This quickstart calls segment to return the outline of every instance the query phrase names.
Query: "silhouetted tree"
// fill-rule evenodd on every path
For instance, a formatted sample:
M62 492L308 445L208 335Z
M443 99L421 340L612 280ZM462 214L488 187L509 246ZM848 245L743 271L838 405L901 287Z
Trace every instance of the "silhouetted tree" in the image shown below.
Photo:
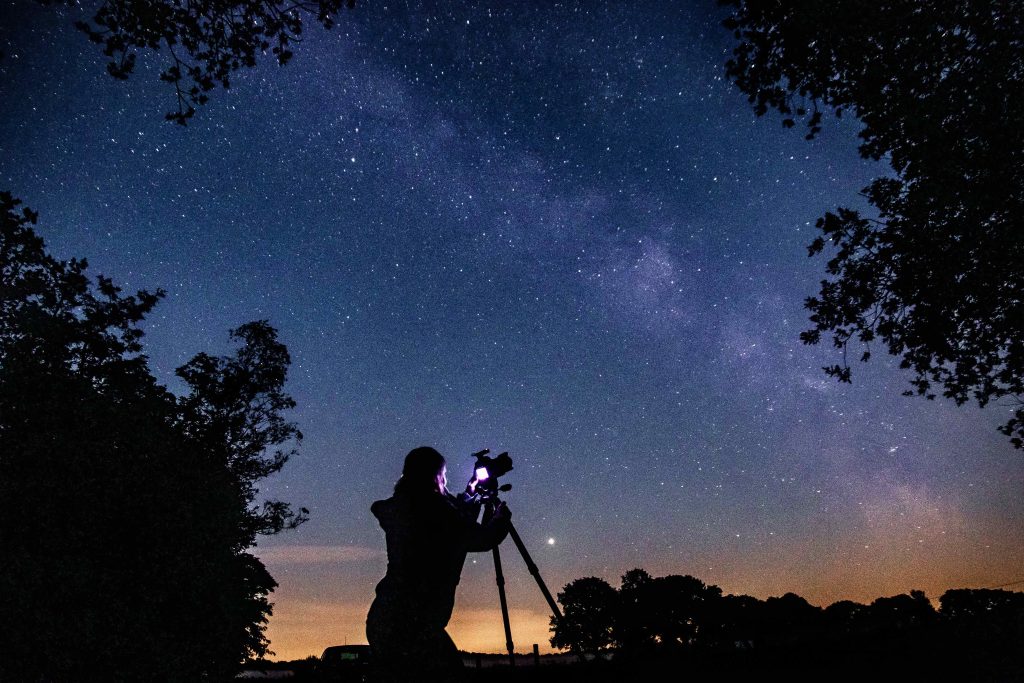
M890 597L880 597L872 602L868 611L873 629L877 631L897 632L917 630L934 623L937 618L937 613L924 593L919 590L912 590L909 595L903 594Z
M695 646L711 623L715 603L721 596L721 589L713 585L707 585L692 576L669 575L653 579L646 588L645 608L648 613L649 624L660 649L671 651Z
M175 372L190 387L190 393L179 400L179 425L192 445L205 451L218 462L224 463L237 489L245 515L241 526L243 547L251 547L257 534L273 534L287 528L293 528L305 520L305 512L293 513L288 505L279 501L266 501L260 511L250 508L256 494L256 482L280 470L294 453L302 437L295 424L285 420L281 412L294 408L294 402L283 390L290 358L285 346L276 340L276 331L265 320L246 324L231 332L231 337L242 343L234 357L212 357L202 352ZM280 448L284 444L291 444L289 449Z
M940 614L959 632L963 634L971 633L973 637L983 641L1014 642L1018 650L1024 646L1024 593L995 589L953 589L946 591L940 599Z
M767 637L775 645L807 642L819 636L822 622L822 609L812 605L799 595L789 592L780 597L770 597L765 600L763 613L765 621L771 626Z
M801 334L805 343L814 344L827 332L844 357L825 371L842 381L851 380L846 354L850 342L863 345L861 360L869 360L871 343L877 338L914 373L913 392L933 399L937 391L961 404L973 398L981 405L1005 397L1020 404L1024 391L1024 185L1024 67L1024 4L1011 0L942 0L924 3L907 0L815 2L756 2L749 0L719 0L732 11L725 23L739 42L726 66L727 74L748 97L758 115L777 109L787 127L804 118L811 139L821 130L824 113L851 113L862 121L860 155L890 162L893 172L873 181L862 193L878 213L875 219L848 208L826 213L816 224L823 234L810 243L811 256L830 246L833 251L819 295L806 301L814 328ZM1024 446L1024 410L1021 406L1001 429L1018 448Z
M722 649L748 649L760 646L768 627L765 622L765 603L749 595L725 595L717 604L706 630L710 639L709 645Z
M551 627L554 634L550 640L552 647L567 648L572 652L594 654L609 647L612 643L612 631L618 597L615 589L602 579L591 576L570 581L556 597L561 605L564 617L561 621L551 618Z
M654 636L651 630L647 607L647 591L653 579L649 573L639 568L634 568L623 575L620 583L618 609L613 626L613 634L616 645L625 653L640 655L650 651L654 645Z
M166 51L170 62L159 77L174 87L177 99L177 111L167 113L167 119L183 125L195 114L195 106L205 103L216 83L228 89L232 73L243 66L254 67L258 55L269 50L280 65L286 64L294 54L290 47L301 38L304 15L310 15L329 29L342 5L353 6L355 0L193 0L186 2L175 0L102 0L90 19L76 21L75 25L103 48L103 54L109 59L107 70L113 77L124 80L133 72L138 53L143 50ZM67 5L79 10L81 3L75 0L37 0L40 4L50 6Z
M271 609L266 597L276 585L259 560L246 552L256 536L299 524L306 518L278 501L254 507L255 481L281 468L290 451L264 453L300 437L279 414L293 404L281 391L289 356L267 323L248 324L232 333L241 346L233 356L217 359L202 354L179 371L191 390L180 400L156 383L142 354L140 323L163 292L125 295L106 277L89 282L85 260L58 261L50 256L32 227L37 217L6 193L0 193L0 502L0 548L4 548L0 571L0 680L198 680L205 675L230 675L244 658L266 653L265 624Z
M823 612L823 627L828 638L833 641L844 641L862 634L869 626L868 612L870 608L866 605L848 600L843 600L834 603L825 608Z
M980 680L1024 680L1024 593L993 589L953 589L941 595L939 613L945 621L949 632L951 648Z

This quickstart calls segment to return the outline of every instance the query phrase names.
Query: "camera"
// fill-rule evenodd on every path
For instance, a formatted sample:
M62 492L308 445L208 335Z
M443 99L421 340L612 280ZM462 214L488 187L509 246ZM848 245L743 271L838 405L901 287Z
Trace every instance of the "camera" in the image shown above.
M488 457L489 449L485 449L472 454L476 461L474 468L477 484L476 490L482 499L496 498L499 491L503 492L511 490L511 484L499 485L498 478L513 469L513 462L508 453L504 452L494 457Z

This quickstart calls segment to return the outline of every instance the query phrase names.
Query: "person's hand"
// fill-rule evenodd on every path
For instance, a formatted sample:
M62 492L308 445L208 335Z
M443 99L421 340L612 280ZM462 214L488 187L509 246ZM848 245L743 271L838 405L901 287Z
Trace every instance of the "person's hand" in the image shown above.
M471 495L475 495L477 484L478 486L479 481L475 473L474 474L467 484L466 491Z

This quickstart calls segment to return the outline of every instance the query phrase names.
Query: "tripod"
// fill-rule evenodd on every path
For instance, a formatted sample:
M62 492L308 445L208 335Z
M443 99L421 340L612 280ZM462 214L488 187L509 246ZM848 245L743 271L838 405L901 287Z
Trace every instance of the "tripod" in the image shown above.
M563 621L563 616L556 602L552 596L517 531L509 520L509 534L553 613L555 618L559 622ZM505 587L505 581L502 569L500 550L500 545L493 548L492 552L502 614L505 637L510 666L515 666L514 644L512 639ZM495 506L499 502L495 496L487 501L487 515L493 514Z

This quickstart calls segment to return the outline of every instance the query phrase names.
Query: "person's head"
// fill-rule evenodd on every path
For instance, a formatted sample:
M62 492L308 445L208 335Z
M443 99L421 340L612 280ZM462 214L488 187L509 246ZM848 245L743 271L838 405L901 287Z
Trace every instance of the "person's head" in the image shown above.
M444 457L436 450L430 447L420 447L412 450L406 456L401 477L395 485L395 493L446 493L446 463Z

